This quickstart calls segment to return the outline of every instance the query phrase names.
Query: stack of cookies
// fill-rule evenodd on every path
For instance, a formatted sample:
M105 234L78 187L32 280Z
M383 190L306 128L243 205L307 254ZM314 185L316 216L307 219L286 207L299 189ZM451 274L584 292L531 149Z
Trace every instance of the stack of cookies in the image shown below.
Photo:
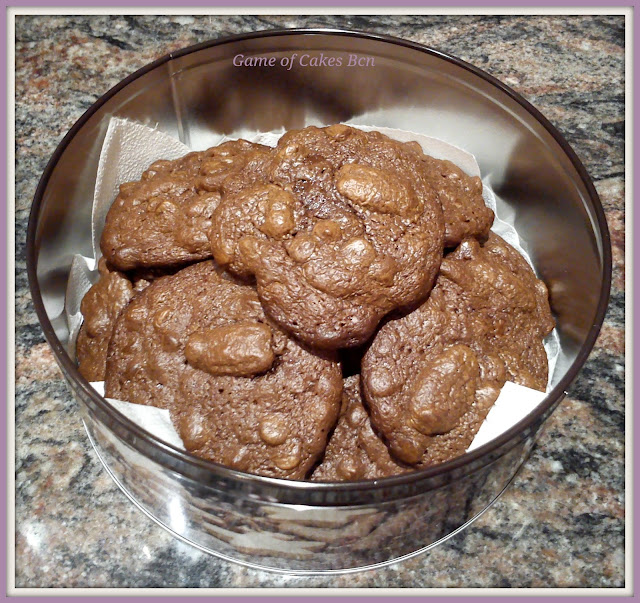
M238 140L172 161L155 161L137 182L124 183L107 216L101 240L100 278L82 300L83 325L77 341L78 370L90 381L105 381L106 397L167 409L188 452L241 471L279 478L336 481L380 478L440 463L464 453L507 380L544 392L548 369L543 339L554 327L545 286L518 252L490 231L494 214L484 203L480 178L468 176L452 163L426 156L417 142L404 143L340 124L323 128L311 127L286 133L274 148Z

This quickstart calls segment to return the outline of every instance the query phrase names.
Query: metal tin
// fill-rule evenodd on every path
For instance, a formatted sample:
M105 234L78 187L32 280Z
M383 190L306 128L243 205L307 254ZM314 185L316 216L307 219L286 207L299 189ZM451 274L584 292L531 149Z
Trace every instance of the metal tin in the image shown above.
M608 304L611 276L611 246L603 209L588 174L562 135L527 101L492 76L460 60L421 45L385 36L334 30L275 30L235 36L200 44L166 56L142 68L106 93L80 118L56 149L38 185L31 212L27 240L27 268L32 296L45 336L79 404L88 434L107 471L140 509L177 536L212 554L257 567L294 573L346 571L383 564L427 550L469 524L505 489L527 457L540 428L563 397L594 346ZM535 411L495 440L450 462L413 473L378 480L343 483L292 482L246 474L195 457L157 439L116 411L83 380L66 348L68 335L63 315L65 288L73 253L91 254L91 203L101 145L112 114L152 125L199 149L216 135L242 136L247 130L264 131L346 121L406 129L441 138L473 153L496 194L517 213L516 224L540 276L548 285L562 348L553 389ZM251 67L233 65L235 56L276 56L275 65ZM367 61L349 67L349 56L364 57ZM312 56L326 58L321 66L310 66ZM342 57L341 66L327 64L330 57Z

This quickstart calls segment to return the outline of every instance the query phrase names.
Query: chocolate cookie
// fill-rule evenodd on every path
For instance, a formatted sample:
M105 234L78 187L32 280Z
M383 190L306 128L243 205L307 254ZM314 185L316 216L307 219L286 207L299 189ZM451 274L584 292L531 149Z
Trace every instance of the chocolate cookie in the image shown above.
M544 392L547 382L548 363L542 340L554 327L546 287L535 275L523 257L499 237L492 233L483 247L476 239L468 239L443 260L436 284L427 301L413 312L383 325L362 361L363 391L370 408L373 425L384 435L392 452L398 459L411 464L427 465L445 461L464 452L507 379Z
M428 167L432 183L443 210L445 226L445 234L444 241L445 247L456 247L464 238L474 237L482 241L486 240L494 220L494 212L485 204L482 194L483 186L480 177L470 177L450 161L436 159L422 154L422 160Z
M173 275L156 280L137 296L120 316L109 349L107 364L106 396L169 409L187 450L199 456L244 471L280 478L303 478L320 456L339 413L342 382L340 367L333 354L316 354L301 346L266 319L254 288L230 280L210 260L190 266Z
M344 380L341 411L337 424L331 436L322 461L314 471L311 477L312 481L341 481L380 478L407 472L410 468L395 461L391 456L385 444L372 428L369 416L362 402L360 383L360 375L354 375Z
M377 132L367 133L341 124L324 128L311 127L286 133L272 152L262 154L251 170L228 180L224 198L215 211L210 236L215 260L236 274L256 277L258 294L269 316L298 339L320 348L334 349L359 345L370 337L382 317L394 309L406 309L422 301L431 289L442 257L444 229L441 206L429 181L429 173L413 145L397 142ZM243 187L238 178L245 178L249 184Z
M119 272L110 270L103 257L98 265L100 275L98 280L89 290L82 299L80 307L84 320L77 338L76 351L79 372L89 381L105 381L105 369L108 344L111 338L117 317L134 295L134 289L132 284L126 276Z
M220 200L220 190L225 178L242 168L252 152L266 148L243 140L227 142L202 152L195 152L173 161L160 160L152 164L139 181L122 184L118 195L107 215L100 246L103 254L113 266L121 270L151 267L179 265L212 257L208 235L213 211Z

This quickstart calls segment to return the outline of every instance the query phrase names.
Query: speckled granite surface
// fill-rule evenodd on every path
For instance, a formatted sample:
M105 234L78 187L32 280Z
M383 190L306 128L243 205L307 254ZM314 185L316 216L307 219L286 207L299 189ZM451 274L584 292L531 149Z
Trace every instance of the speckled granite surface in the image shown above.
M624 18L620 16L390 17L237 17L117 17L19 16L16 25L16 587L624 587ZM338 577L292 578L256 571L209 557L173 539L134 508L103 471L85 436L74 402L46 344L30 300L25 269L25 235L30 206L39 177L55 147L77 118L106 90L139 67L172 50L230 33L294 26L344 27L391 34L433 46L477 65L515 88L534 104L565 134L592 176L607 213L613 244L614 272L611 306L597 345L566 400L552 416L527 465L498 503L469 529L428 554L387 568Z

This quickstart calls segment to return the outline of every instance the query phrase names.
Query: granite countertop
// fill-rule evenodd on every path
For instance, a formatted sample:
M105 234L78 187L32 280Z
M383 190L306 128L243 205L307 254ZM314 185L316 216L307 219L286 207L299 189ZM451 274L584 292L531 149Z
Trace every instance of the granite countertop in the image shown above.
M624 16L313 16L198 16L20 16L16 17L16 531L15 586L21 587L624 587L624 351ZM341 576L292 578L254 570L208 556L176 540L139 512L106 475L87 440L77 409L39 326L28 290L25 262L26 225L37 182L55 147L80 115L106 90L137 69L167 52L222 35L280 27L341 27L390 34L433 46L482 68L519 91L562 131L590 173L604 206L612 236L614 271L610 309L594 350L566 399L552 416L529 461L500 500L471 527L429 553L383 569Z

